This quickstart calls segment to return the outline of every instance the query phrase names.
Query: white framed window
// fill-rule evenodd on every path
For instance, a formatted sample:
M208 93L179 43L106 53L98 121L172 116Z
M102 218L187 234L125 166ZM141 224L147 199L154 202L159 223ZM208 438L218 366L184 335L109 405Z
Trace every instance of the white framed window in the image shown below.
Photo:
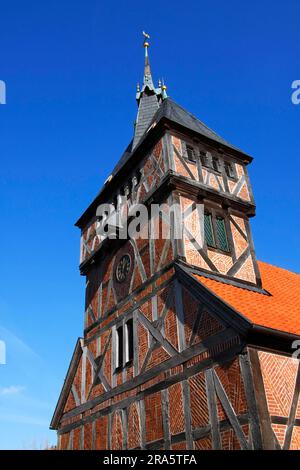
M116 361L115 368L120 369L128 365L132 362L134 354L133 341L134 343L133 332L133 319L129 319L120 326L116 328L115 332L116 336L115 341L116 355L115 353Z
M133 320L131 319L125 323L125 365L133 360Z
M116 347L116 369L121 368L123 365L123 326L121 326L116 329L116 343L115 341Z

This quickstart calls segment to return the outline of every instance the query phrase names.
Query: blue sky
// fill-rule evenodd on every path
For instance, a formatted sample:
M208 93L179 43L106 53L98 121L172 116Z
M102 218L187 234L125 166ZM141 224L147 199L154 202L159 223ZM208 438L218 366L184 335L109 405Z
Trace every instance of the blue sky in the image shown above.
M73 224L97 192L131 138L136 111L135 85L142 77L143 55L141 31L145 29L151 33L150 57L154 78L165 77L169 95L232 143L255 157L249 170L257 206L257 216L251 223L258 258L299 272L299 187L298 174L300 107L291 103L291 82L300 78L299 59L300 4L298 0L281 2L265 1L167 1L160 3L125 1L106 2L93 0L28 1L2 0L0 4L0 79L7 83L7 104L0 106L0 207L2 216L1 247L0 338L7 343L7 365L0 365L0 448L40 448L46 441L55 442L55 434L47 429L77 337L82 334L83 322L84 280L78 273L79 249L79 232Z

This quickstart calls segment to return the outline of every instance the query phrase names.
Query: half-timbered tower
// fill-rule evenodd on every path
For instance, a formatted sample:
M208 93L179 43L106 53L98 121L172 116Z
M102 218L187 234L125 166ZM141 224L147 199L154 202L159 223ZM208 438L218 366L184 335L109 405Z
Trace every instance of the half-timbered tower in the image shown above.
M80 273L86 277L86 305L83 337L78 339L51 425L58 433L58 447L62 449L300 449L300 412L299 397L300 375L298 359L292 355L300 338L300 278L298 274L257 261L248 220L255 215L255 204L248 175L251 157L225 140L170 98L163 83L154 86L148 56L148 40L146 36L144 80L137 92L138 109L133 138L119 162L94 200L75 224L81 229ZM133 213L137 204L143 204L149 212L137 235L109 238L99 228L107 227L111 216L125 210L126 220L134 220ZM99 206L109 204L113 209L107 216L99 215ZM161 209L151 214L150 209L156 204ZM124 230L118 225L116 235Z

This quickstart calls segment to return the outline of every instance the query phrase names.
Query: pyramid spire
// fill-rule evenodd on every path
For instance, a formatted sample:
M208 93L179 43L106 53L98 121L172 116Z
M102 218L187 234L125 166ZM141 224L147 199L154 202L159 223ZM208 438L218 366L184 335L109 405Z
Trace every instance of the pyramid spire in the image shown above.
M144 40L143 45L145 53L144 74L142 88L138 84L136 96L138 108L137 118L135 124L135 129L133 143L133 148L136 146L148 128L155 113L159 107L163 99L167 97L165 84L162 86L160 80L157 89L154 85L151 72L149 57L149 41L150 35L143 31Z
M144 39L145 37L144 42L143 44L145 52L145 61L144 70L143 89L147 87L152 90L154 90L154 87L151 72L150 66L148 49L150 45L148 41L149 37L150 38L149 34L148 34L143 31Z

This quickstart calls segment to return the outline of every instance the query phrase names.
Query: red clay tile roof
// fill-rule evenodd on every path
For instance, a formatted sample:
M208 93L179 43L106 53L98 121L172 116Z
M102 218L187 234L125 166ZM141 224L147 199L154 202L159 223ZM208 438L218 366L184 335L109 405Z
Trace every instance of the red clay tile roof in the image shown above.
M270 296L214 280L195 274L192 275L215 294L254 324L273 329L293 334L300 335L300 275L290 271L270 265L264 262L258 262L261 275L263 288L271 294Z

